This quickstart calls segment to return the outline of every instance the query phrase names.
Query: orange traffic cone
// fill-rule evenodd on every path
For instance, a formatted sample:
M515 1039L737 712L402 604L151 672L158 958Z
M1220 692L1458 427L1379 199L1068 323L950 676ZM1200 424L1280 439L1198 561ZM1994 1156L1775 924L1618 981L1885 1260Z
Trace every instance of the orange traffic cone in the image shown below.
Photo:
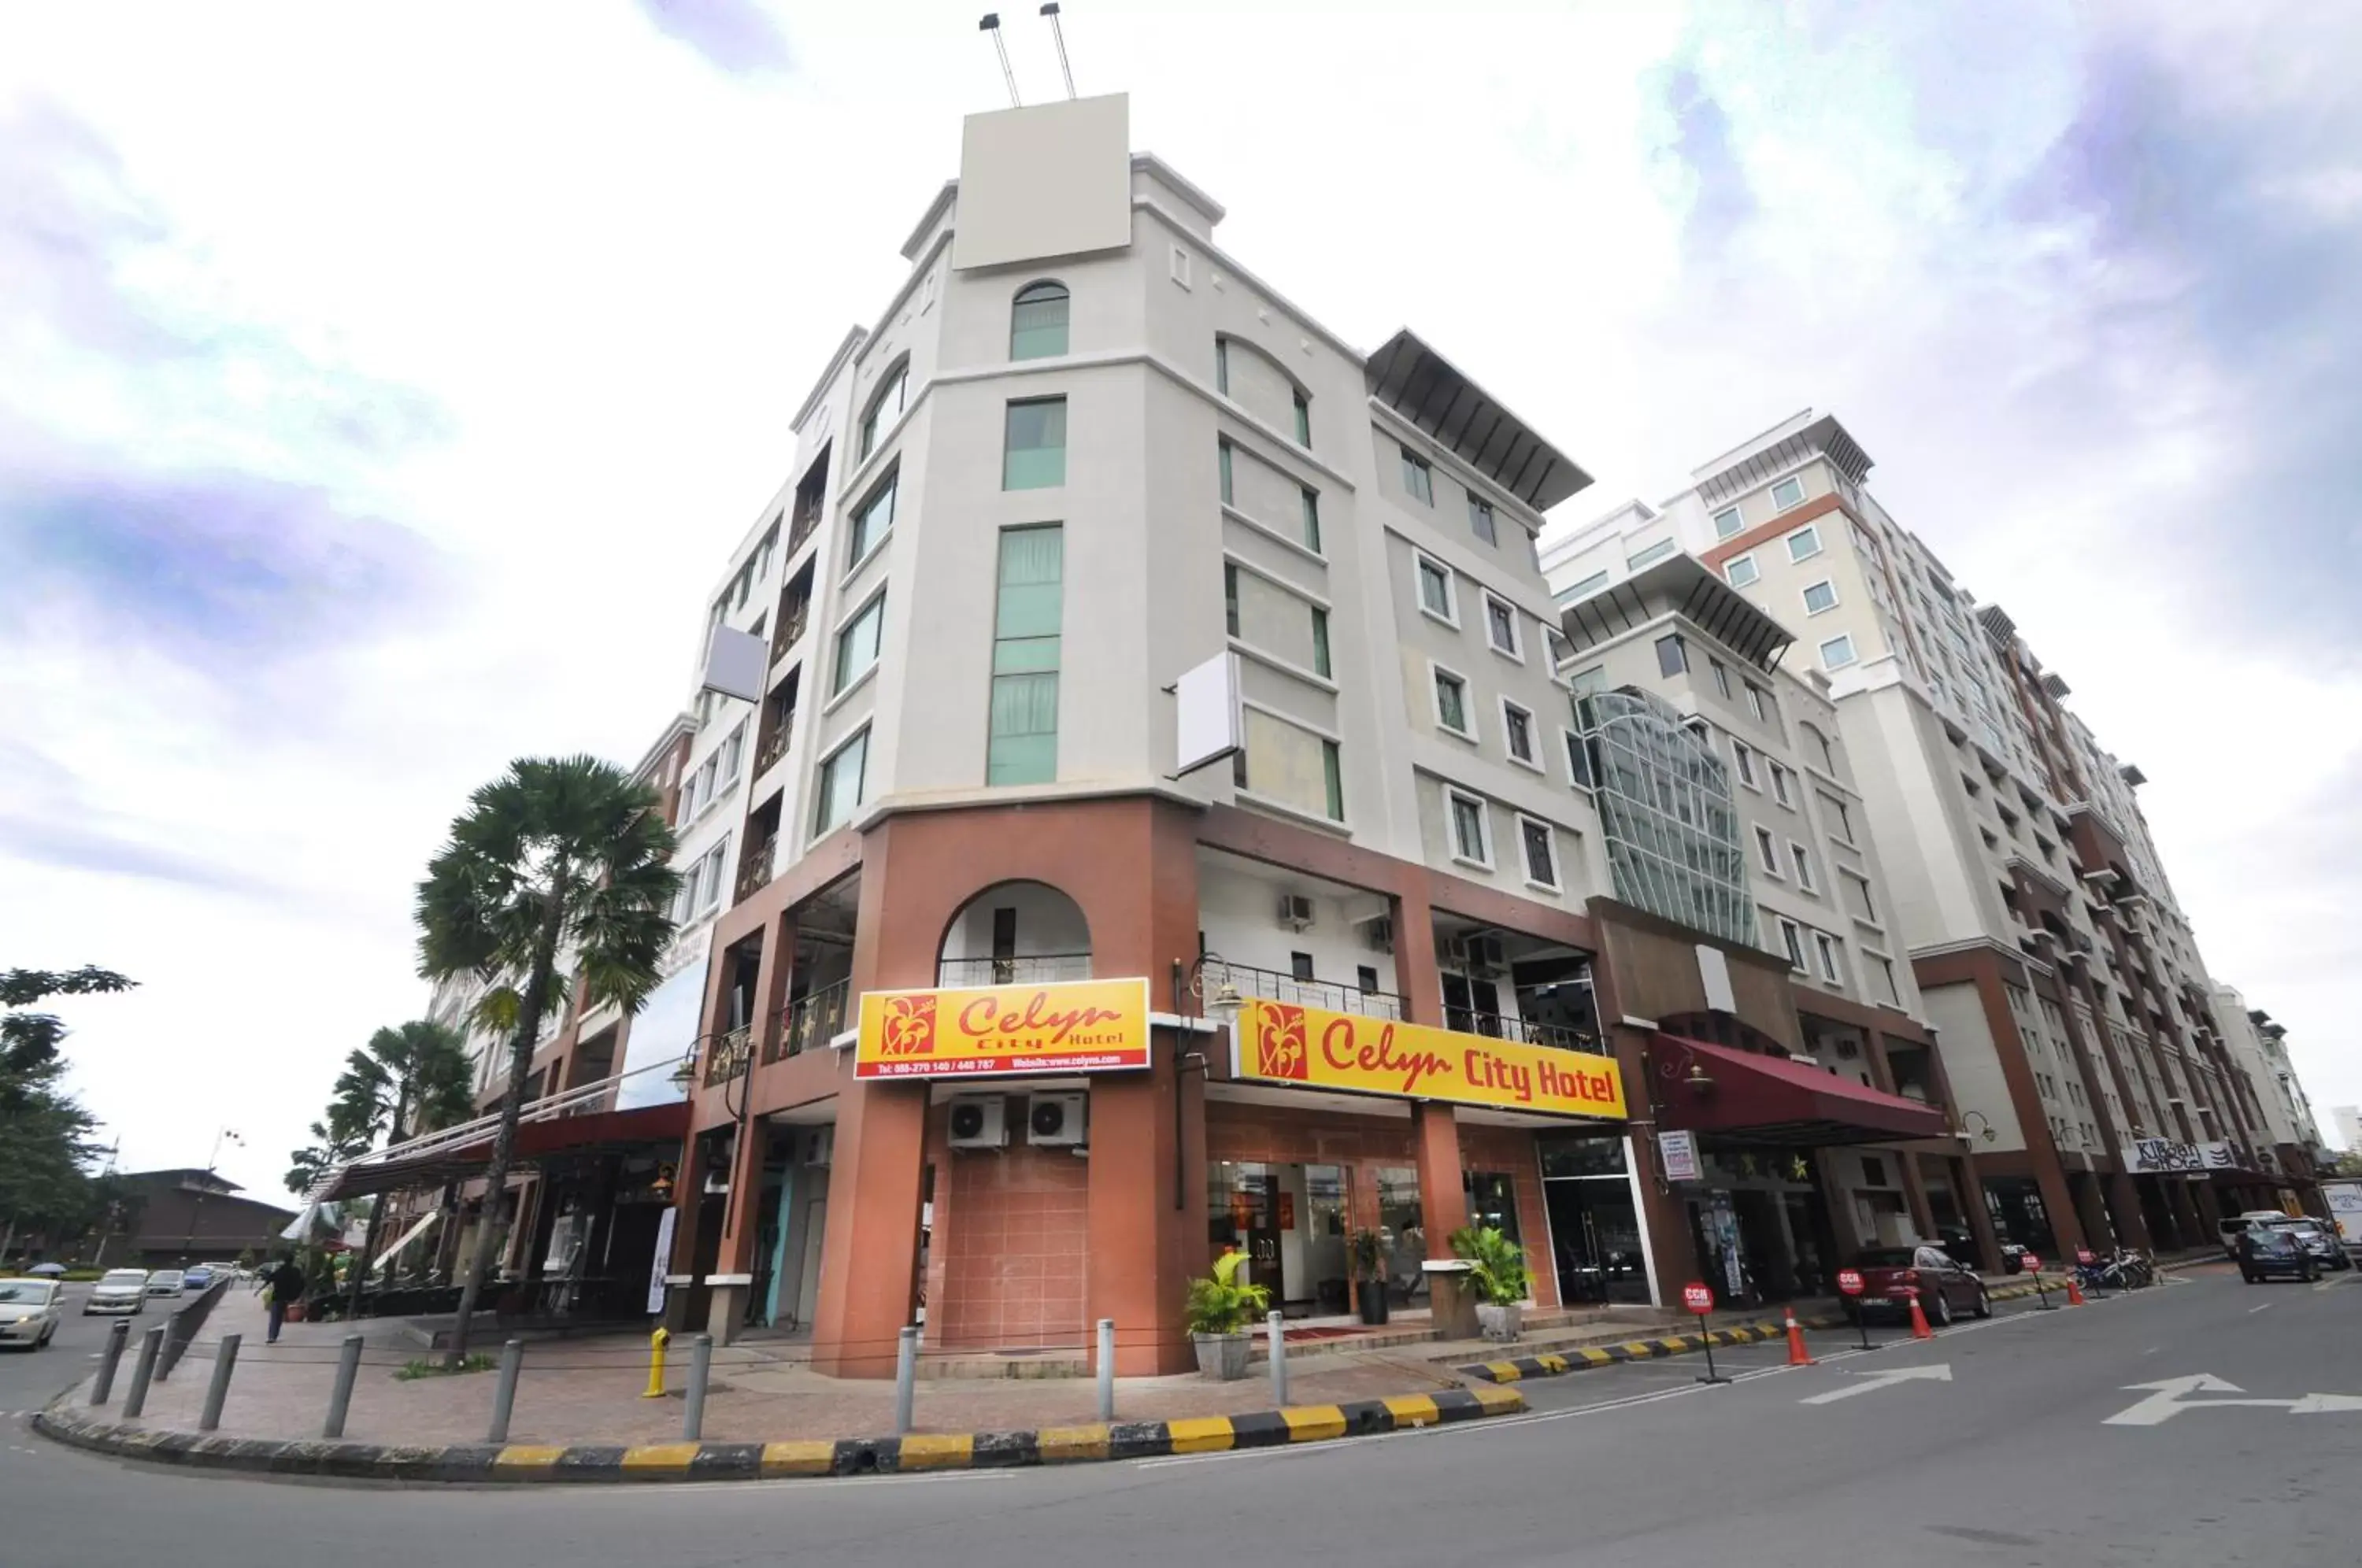
M2067 1302L2070 1307L2080 1307L2087 1304L2075 1275L2070 1272L2067 1275Z
M1785 1310L1785 1323L1788 1354L1787 1365L1794 1366L1816 1364L1814 1359L1810 1356L1803 1336L1803 1331L1794 1317L1792 1307Z
M1922 1340L1932 1339L1935 1335L1924 1313L1918 1292L1915 1289L1910 1297L1910 1321L1913 1339Z

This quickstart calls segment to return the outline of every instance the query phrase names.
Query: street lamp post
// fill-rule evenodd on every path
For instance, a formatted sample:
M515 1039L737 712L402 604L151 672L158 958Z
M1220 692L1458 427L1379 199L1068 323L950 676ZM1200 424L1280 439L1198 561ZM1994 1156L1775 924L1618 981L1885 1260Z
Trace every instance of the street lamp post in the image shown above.
M206 1187L201 1184L193 1201L180 1261L184 1270L189 1264L200 1212ZM204 1174L209 1178L215 1176L222 1145L225 1141L242 1146L242 1137L234 1131L223 1126L217 1132Z

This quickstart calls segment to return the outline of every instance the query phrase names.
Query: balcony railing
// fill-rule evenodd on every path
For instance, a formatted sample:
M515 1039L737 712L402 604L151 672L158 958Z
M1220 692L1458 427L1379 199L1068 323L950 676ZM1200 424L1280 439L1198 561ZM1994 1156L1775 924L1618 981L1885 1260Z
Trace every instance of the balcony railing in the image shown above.
M1403 999L1398 994L1300 977L1286 974L1219 961L1207 963L1203 982L1204 992L1210 997L1225 977L1241 995L1398 1021L1404 1017Z
M749 1066L752 1037L750 1029L743 1026L712 1037L707 1051L703 1079L706 1088L715 1087L745 1073Z
M739 874L736 884L736 900L742 901L768 883L773 877L777 848L777 839L776 835L765 839L750 856Z
M1073 953L944 959L938 963L938 985L944 987L973 987L1025 984L1043 984L1091 978L1091 954Z
M809 601L787 607L784 611L772 643L772 656L775 660L782 656L799 641L806 629L809 618Z
M758 751L756 770L757 775L766 772L778 763L792 743L796 713L791 710L780 719L775 731L762 745Z
M800 512L793 521L786 547L788 555L791 556L803 541L808 538L818 526L822 513L822 508L815 506L807 511Z
M1446 1027L1453 1030L1549 1048L1595 1055L1606 1054L1597 1037L1586 1032L1496 1014L1446 1008Z
M766 1064L825 1046L831 1039L844 1030L851 993L849 977L800 997L782 1010L779 1032L764 1055Z

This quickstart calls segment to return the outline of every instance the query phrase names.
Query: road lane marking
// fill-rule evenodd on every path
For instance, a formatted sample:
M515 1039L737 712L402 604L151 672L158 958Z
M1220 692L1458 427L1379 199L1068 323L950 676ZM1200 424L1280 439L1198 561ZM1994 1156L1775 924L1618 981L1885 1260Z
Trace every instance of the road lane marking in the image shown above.
M2227 1408L2256 1408L2278 1409L2289 1414L2362 1413L2362 1397L2312 1392L2294 1399L2251 1398L2200 1399L2190 1397L2201 1393L2244 1394L2242 1387L2210 1375L2199 1374L2126 1386L2126 1391L2146 1392L2148 1397L2104 1419L2102 1424L2150 1427L2163 1424L2183 1411Z
M1923 1366L1882 1369L1860 1375L1859 1380L1833 1390L1805 1397L1798 1403L1808 1405L1824 1405L1912 1381L1954 1381L1948 1363Z
M2270 1309L2275 1303L2267 1302L2247 1309L2249 1316Z

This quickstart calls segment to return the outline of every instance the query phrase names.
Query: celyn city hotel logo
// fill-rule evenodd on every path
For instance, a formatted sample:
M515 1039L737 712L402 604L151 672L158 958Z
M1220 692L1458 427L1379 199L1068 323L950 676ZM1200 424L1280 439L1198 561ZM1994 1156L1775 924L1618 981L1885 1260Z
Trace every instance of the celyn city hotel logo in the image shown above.
M1256 1030L1257 1077L1307 1082L1309 1072L1307 1018L1303 1008L1268 1003L1259 1010Z
M887 998L879 1055L886 1056L928 1055L935 1053L937 997L932 994L906 994Z

